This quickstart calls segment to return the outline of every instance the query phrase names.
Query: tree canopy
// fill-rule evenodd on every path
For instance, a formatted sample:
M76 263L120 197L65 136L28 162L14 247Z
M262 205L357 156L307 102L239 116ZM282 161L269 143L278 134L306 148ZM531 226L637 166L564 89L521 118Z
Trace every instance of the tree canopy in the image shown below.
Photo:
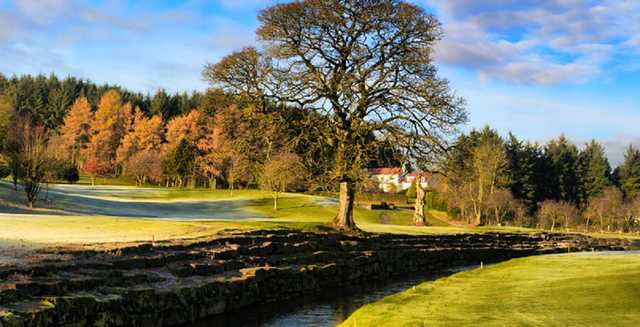
M439 77L432 59L434 45L441 37L440 24L435 17L417 6L401 1L390 0L372 1L352 1L306 0L291 3L274 5L262 11L258 17L261 24L257 31L258 38L262 43L263 49L247 48L229 55L217 63L206 65L202 75L213 85L234 94L245 96L265 106L269 103L294 104L310 110L316 110L330 118L326 130L322 131L324 140L335 148L335 178L343 184L340 208L334 225L341 229L355 228L352 217L354 184L361 168L366 165L369 146L375 142L371 137L389 140L402 149L404 154L415 159L425 159L445 149L444 141L466 117L463 100L452 93L446 80Z

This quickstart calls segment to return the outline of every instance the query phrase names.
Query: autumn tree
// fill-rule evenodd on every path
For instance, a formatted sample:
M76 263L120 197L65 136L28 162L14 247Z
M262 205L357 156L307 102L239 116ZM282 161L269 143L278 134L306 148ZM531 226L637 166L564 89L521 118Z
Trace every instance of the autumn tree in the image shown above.
M102 158L94 155L87 157L87 158L82 166L82 170L90 176L91 181L91 185L95 185L95 181L96 177L103 176L109 173L112 169L111 164Z
M621 220L619 225L621 231L624 230L630 232L635 230L636 232L640 231L640 197L635 198L627 201L623 205L620 216Z
M197 168L200 174L208 178L209 187L215 189L217 184L216 179L222 178L228 161L227 152L228 143L223 132L222 126L216 125L201 139L197 142L197 148L200 154L197 158L196 161Z
M242 182L246 182L251 178L250 165L249 160L247 159L245 154L238 151L236 149L230 148L226 154L228 160L226 174L226 178L228 186L232 194L238 183Z
M586 219L586 228L589 229L594 219L597 220L601 231L610 230L613 223L620 214L622 214L623 198L623 193L616 187L607 187L602 191L600 195L590 198L587 208L584 215Z
M85 157L92 161L89 165L82 165L87 167L98 168L92 170L93 176L100 171L102 175L107 167L109 172L115 171L113 163L116 161L116 152L124 135L126 134L133 120L133 116L132 107L130 103L123 104L119 93L114 90L109 90L101 97L92 127L92 135L85 151Z
M93 122L94 116L87 98L83 97L79 97L73 104L64 119L64 123L60 131L60 133L64 146L64 150L69 156L71 162L75 164L79 161L81 152L85 149L87 144L90 140L91 134L91 125Z
M543 227L548 228L552 231L561 226L568 230L570 226L574 225L578 220L580 216L578 210L574 204L564 201L545 200L541 205L537 213L539 224Z
M514 198L511 193L508 189L497 189L488 197L487 202L487 209L494 214L493 215L494 223L499 226L503 224L508 215L516 216L522 214L519 210L521 209L519 203Z
M263 188L271 192L273 200L273 210L278 211L278 200L282 192L286 192L291 185L302 180L305 174L305 168L300 157L293 153L289 152L283 152L274 155L265 163L262 174L261 183Z
M340 206L333 225L340 230L356 230L353 215L356 176L361 168L368 160L366 156L368 146L373 142L369 135L379 135L405 149L407 153L417 158L426 158L442 148L444 138L460 123L466 120L462 100L452 94L446 80L440 78L433 63L433 47L441 35L440 24L435 18L416 5L394 0L370 1L352 1L307 0L284 4L278 4L261 11L258 18L261 24L256 33L266 49L263 53L251 47L231 54L216 64L206 66L203 75L214 86L234 94L249 96L265 107L270 102L293 104L322 112L331 118L323 137L326 142L335 146L335 176L340 185Z
M0 97L0 149L5 155L4 161L6 168L12 176L14 189L17 191L17 185L20 174L20 150L23 145L19 142L22 140L21 135L22 132L16 122L17 119L14 108L8 96L2 95Z
M157 151L146 149L134 153L123 162L123 169L125 176L133 177L136 181L136 186L142 186L150 179L159 182L162 175L162 154Z
M500 139L487 137L474 149L472 160L472 175L468 182L472 184L471 202L476 224L481 224L483 215L487 212L488 200L503 182L505 181L501 180L506 164L506 156Z
M2 145L5 144L5 139L13 118L14 114L14 109L8 97L4 95L0 94L0 150L2 149Z
M13 117L7 131L3 146L3 152L5 153L8 164L8 167L11 173L14 191L18 191L18 182L23 174L22 167L23 169L22 162L23 158L25 125L29 124L24 116L18 115Z
M46 180L52 160L48 151L47 146L48 139L50 134L44 126L34 124L32 117L28 114L17 117L13 124L10 136L16 140L14 145L18 146L15 154L20 173L19 178L27 197L27 205L32 208L40 191L42 183Z
M116 162L122 166L123 174L126 174L126 165L122 165L125 161L138 152L143 151L151 151L160 152L164 137L164 124L160 116L147 117L141 112L139 108L134 109L133 122L130 128L123 138L116 152Z
M199 140L207 134L210 123L210 118L199 111L194 110L186 114L174 118L167 123L166 130L167 130L166 135L167 142L171 145L175 146L184 139L193 145L196 145Z

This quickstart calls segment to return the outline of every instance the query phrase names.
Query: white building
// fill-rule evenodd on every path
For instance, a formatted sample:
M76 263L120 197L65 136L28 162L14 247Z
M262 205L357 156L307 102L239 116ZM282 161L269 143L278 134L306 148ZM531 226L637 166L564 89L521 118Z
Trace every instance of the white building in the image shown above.
M373 180L377 182L381 191L386 192L391 192L393 191L398 192L406 190L410 187L416 177L422 173L425 177L420 185L424 188L427 188L433 185L434 179L432 174L430 173L415 172L409 173L400 168L372 168L367 170Z

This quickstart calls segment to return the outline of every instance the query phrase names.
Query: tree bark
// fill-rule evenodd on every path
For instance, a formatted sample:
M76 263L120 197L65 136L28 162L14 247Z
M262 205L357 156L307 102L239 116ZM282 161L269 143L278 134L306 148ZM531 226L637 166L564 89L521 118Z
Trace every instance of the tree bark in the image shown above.
M277 205L278 199L278 195L276 194L274 194L273 199L274 200L273 205L273 211L277 211L278 209Z
M334 220L334 227L339 230L344 231L352 231L357 230L353 216L353 212L355 193L355 188L353 182L341 182L340 185L339 208L338 213Z
M425 201L426 194L424 189L422 188L421 183L422 178L419 175L416 179L416 197L414 215L414 221L416 226L425 226L426 222L424 213Z

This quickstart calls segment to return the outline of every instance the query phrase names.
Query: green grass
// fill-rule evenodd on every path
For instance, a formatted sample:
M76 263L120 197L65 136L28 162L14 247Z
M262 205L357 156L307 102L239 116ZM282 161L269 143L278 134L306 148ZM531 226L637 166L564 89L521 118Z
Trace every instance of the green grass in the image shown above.
M32 210L24 206L24 192L12 190L9 184L0 182L0 241L20 242L26 246L30 244L35 248L57 245L110 243L189 238L208 236L227 230L243 230L277 228L285 228L318 231L329 227L337 211L336 199L300 194L284 194L279 201L279 210L273 212L271 193L257 190L237 190L232 193L228 190L145 188L122 186L52 185L48 194L51 202L47 204L41 199L36 203L37 208ZM373 210L355 208L355 220L363 226L375 226L380 231L393 232L395 227L413 228L412 212L408 210ZM434 220L438 224L447 224Z
M228 190L152 188L141 188L122 186L52 185L49 194L50 203L46 203L41 199L36 203L37 208L32 210L24 206L24 191L15 192L7 182L0 184L0 240L34 243L39 247L45 245L143 241L199 237L211 235L230 229L243 230L263 228L291 228L317 231L329 227L337 211L337 200L333 198L298 194L284 194L279 201L279 210L273 212L271 193L258 190L237 190L232 193ZM411 210L372 210L356 207L354 216L358 226L366 232L411 234L415 235L499 232L530 232L530 229L509 227L484 227L475 228L448 225L446 213L430 210L428 216L429 227L414 227Z
M348 326L640 326L640 255L566 254L523 258L458 274L432 282L424 283L414 288L362 307L340 326Z

